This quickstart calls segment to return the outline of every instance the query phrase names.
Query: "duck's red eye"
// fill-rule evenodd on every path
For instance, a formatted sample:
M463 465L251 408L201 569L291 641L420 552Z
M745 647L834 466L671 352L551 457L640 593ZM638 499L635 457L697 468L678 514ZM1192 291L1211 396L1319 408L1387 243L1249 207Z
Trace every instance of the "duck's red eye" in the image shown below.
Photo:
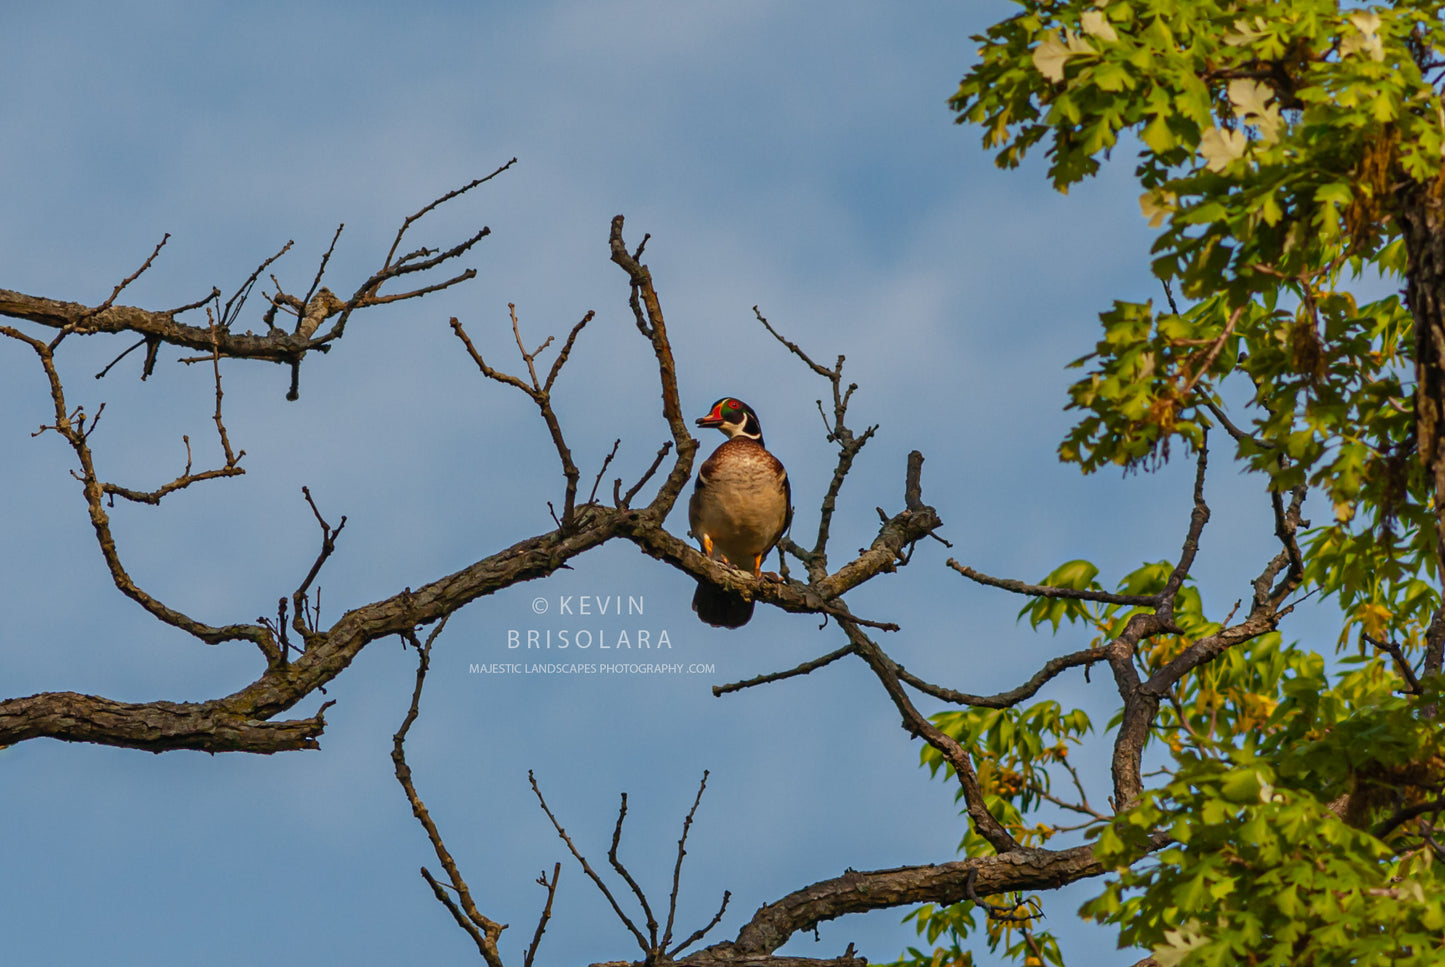
M736 399L728 399L725 405L727 409L732 410L740 409L741 404Z

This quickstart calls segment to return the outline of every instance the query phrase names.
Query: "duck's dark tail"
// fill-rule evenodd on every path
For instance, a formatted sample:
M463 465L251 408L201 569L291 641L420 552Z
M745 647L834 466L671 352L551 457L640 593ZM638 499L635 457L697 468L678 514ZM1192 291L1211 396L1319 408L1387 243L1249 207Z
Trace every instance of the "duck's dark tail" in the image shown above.
M730 591L710 582L699 581L691 606L702 621L715 627L737 628L747 624L753 614L754 602L735 592Z

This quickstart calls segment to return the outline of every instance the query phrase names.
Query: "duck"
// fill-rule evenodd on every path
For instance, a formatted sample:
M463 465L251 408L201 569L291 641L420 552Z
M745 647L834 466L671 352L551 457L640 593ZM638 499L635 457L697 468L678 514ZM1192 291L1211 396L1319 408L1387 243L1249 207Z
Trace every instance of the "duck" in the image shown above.
M706 415L696 420L697 427L715 428L728 437L700 466L689 504L690 533L698 540L703 553L711 559L721 561L759 578L763 562L790 527L792 512L790 485L783 463L765 447L760 420L752 407L733 396L717 400ZM746 625L754 613L753 599L704 579L699 579L691 606L702 621L715 627L738 628Z

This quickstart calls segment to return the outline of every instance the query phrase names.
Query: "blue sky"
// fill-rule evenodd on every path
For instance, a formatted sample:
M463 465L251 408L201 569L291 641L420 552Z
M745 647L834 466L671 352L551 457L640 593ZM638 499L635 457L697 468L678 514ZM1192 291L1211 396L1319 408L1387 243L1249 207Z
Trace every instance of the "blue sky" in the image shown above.
M939 508L952 549L926 543L909 567L854 594L857 612L905 626L884 644L910 670L972 692L1013 686L1081 637L1035 635L1013 622L1019 601L967 585L942 565L950 554L987 572L1036 579L1069 558L1094 558L1105 579L1177 552L1189 508L1187 465L1144 476L1087 478L1055 461L1071 360L1087 352L1109 300L1157 298L1127 161L1063 198L1049 191L1037 164L1001 173L945 106L973 51L968 37L1008 10L1003 3L528 3L524 4L5 4L0 29L12 41L0 66L1 287L96 304L170 232L165 253L120 301L160 309L233 288L289 238L297 244L275 271L303 292L338 222L347 223L327 278L343 293L378 267L401 218L516 155L515 169L417 226L417 242L451 244L485 223L494 233L466 258L478 279L453 291L357 316L336 351L306 363L299 402L285 402L286 371L263 364L224 365L228 429L249 473L114 514L122 555L142 587L207 621L254 620L304 576L318 541L301 485L347 530L320 580L325 616L429 581L549 526L563 483L539 418L521 394L481 379L446 325L457 315L493 364L516 371L507 302L534 344L597 311L557 389L557 405L588 484L616 437L623 441L610 473L635 478L665 438L647 346L632 328L624 275L606 259L608 220L623 212L634 245L645 231L690 416L729 393L753 403L794 484L795 533L811 533L832 463L813 402L828 391L753 321L753 304L821 361L847 354L855 427L881 424L845 490L834 532L834 563L877 531L876 506L898 509L907 451L925 451L924 497ZM734 901L710 941L732 935L760 904L842 871L949 860L963 831L947 784L929 780L889 701L860 663L716 700L711 685L790 666L839 646L837 630L765 609L738 633L703 628L689 612L691 581L619 543L574 560L573 569L474 603L441 637L410 752L419 787L487 914L510 925L502 951L518 964L543 897L534 877L564 859L562 886L539 964L633 957L630 940L552 834L525 781L531 768L574 840L597 861L605 854L619 792L630 793L624 856L656 899L665 899L677 833L704 768L712 774L690 838L679 919L690 933L731 889ZM36 741L0 752L0 937L15 963L461 963L475 953L415 872L436 862L391 773L390 739L409 701L414 661L395 641L377 641L330 688L322 750L267 757L143 753ZM7 696L70 689L130 700L214 698L252 680L258 656L237 644L208 648L153 623L109 585L59 439L29 436L49 414L37 364L23 346L0 345L0 479L11 499L0 523L0 672ZM200 464L216 458L209 370L163 360L145 385L135 356L93 381L124 342L69 347L61 362L75 401L108 408L94 441L103 476L150 488L180 472L188 433ZM582 628L669 635L668 660L714 664L712 676L470 676L468 663L516 661L506 633ZM1220 465L1199 574L1207 601L1227 611L1269 547L1262 487ZM785 950L834 956L851 940L873 961L893 958L914 936L893 909L826 925ZM1047 902L1075 963L1122 961L1109 936L1075 920L1087 883ZM563 595L640 597L643 615L582 620L556 614ZM1107 676L1061 678L1047 697L1088 707L1101 725L1112 709ZM1089 750L1101 801L1107 749Z

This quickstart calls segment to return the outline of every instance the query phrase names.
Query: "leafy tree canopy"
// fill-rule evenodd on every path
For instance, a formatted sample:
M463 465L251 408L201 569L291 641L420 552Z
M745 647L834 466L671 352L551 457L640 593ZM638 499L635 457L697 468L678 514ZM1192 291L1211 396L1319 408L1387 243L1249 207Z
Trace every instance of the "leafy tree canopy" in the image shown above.
M1126 2L1019 0L1019 12L975 38L979 57L950 102L959 122L979 126L1000 167L1013 168L1038 149L1059 192L1096 172L1115 151L1135 154L1142 213L1160 231L1152 255L1161 301L1118 302L1100 314L1102 337L1084 358L1068 405L1080 415L1058 452L1087 472L1110 466L1148 467L1181 451L1197 454L1229 437L1237 464L1262 476L1282 528L1308 491L1315 521L1290 559L1254 580L1256 607L1281 572L1297 571L1300 581L1274 619L1216 646L1234 616L1206 615L1192 580L1179 582L1167 628L1130 638L1130 621L1149 610L1126 597L1165 589L1171 565L1146 563L1107 596L1089 562L1065 563L1037 587L1088 592L1080 597L1037 595L1021 614L1036 626L1065 622L1092 630L1096 649L1126 641L1134 680L1148 683L1207 641L1214 652L1161 693L1144 742L1160 771L1146 784L1106 813L1072 800L1098 853L1115 872L1082 914L1117 927L1120 944L1148 949L1158 964L1436 964L1445 943L1445 899L1437 818L1445 806L1445 742L1438 725L1445 624L1439 591L1445 383L1445 150L1445 3L1421 0L1370 6L1324 0L1141 0ZM1074 773L1067 754L1091 727L1087 716L1051 703L946 713L934 721L974 750L988 803L1019 841L1037 845L1064 831L1055 808ZM965 962L981 901L917 909L912 916L930 949L909 951L912 962ZM1012 918L988 911L988 941L1029 963L1064 962L1056 941L1035 927L1038 905L1021 893ZM1335 645L1287 644L1275 627L1302 596L1337 601L1344 619ZM992 846L971 832L962 848L979 856ZM1129 705L1110 728L1129 729ZM924 759L936 770L947 766L930 749ZM1356 294L1403 288L1381 299Z

